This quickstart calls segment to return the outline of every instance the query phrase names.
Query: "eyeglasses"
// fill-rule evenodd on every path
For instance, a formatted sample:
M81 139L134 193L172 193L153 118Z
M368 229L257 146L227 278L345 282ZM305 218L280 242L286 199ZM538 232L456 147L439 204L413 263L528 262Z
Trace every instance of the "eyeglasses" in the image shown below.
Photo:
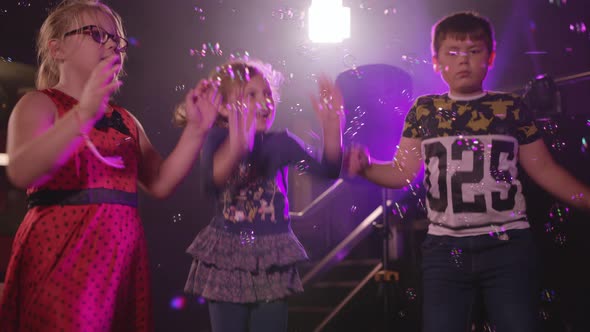
M121 53L126 52L128 45L128 41L124 38L117 35L110 34L102 28L95 25L88 25L68 32L64 34L64 37L77 34L86 34L91 36L94 41L102 45L106 44L109 39L113 40L117 46L116 47L116 52Z

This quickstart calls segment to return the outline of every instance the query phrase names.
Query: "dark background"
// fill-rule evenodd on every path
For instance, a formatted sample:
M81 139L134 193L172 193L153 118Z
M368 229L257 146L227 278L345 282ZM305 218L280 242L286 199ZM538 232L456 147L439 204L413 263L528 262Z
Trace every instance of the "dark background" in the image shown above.
M351 38L336 45L315 45L307 40L305 13L311 1L235 0L116 1L105 1L123 16L127 34L133 45L129 50L123 87L115 100L138 116L155 147L165 155L171 151L180 133L170 122L173 108L183 97L187 89L232 55L242 55L247 51L251 58L260 58L285 74L287 81L283 88L274 128L288 128L312 145L317 145L318 128L307 95L315 90L315 76L323 71L334 78L342 72L359 66L382 63L396 67L408 73L412 81L398 89L411 91L410 100L422 94L446 91L443 82L432 70L430 59L430 28L440 17L461 10L473 9L490 18L495 27L498 53L496 63L485 82L486 89L511 91L522 87L536 75L545 73L557 78L590 71L590 36L585 27L590 23L590 1L528 0L399 0L343 1L351 8L352 24ZM182 290L190 262L184 250L211 216L211 200L199 194L197 176L194 170L171 197L161 202L142 196L141 208L150 250L156 326L158 331L208 331L208 319L205 306L196 299L183 296ZM589 330L583 312L590 307L589 274L583 271L589 249L587 237L589 218L578 211L555 205L555 201L533 185L528 183L525 189L529 194L529 212L543 259L544 305L541 315L548 331ZM360 182L341 193L341 198L330 203L329 215L318 213L306 222L309 226L301 235L313 259L317 259L380 202L379 188ZM588 183L588 152L581 139L588 138L590 111L586 99L590 88L587 81L561 86L566 114L558 119L559 129L547 131L547 142L555 156L580 179ZM37 31L55 1L1 0L0 9L0 61L36 65L34 46ZM407 105L401 102L402 107L367 107L356 111L349 108L349 127L359 135L347 134L346 141L373 144L381 139L396 141ZM6 244L14 233L24 211L22 193L8 185L0 165L0 234L3 238L2 259L8 254ZM291 210L300 210L330 183L314 180L291 173ZM0 111L0 152L4 152L6 122L16 94L9 92ZM191 49L200 51L203 44L218 44L222 54L208 50L206 56L191 55ZM382 158L391 158L394 147L374 151ZM339 224L326 226L326 220L338 219ZM406 320L419 320L416 316L407 315ZM555 210L566 211L558 219ZM356 116L361 119L355 124L350 121Z

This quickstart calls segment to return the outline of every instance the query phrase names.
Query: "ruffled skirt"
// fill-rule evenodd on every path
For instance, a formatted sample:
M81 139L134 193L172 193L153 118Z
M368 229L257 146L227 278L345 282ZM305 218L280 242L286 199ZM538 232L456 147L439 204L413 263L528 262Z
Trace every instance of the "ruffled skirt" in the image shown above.
M214 227L208 225L203 231L199 233L187 250L194 258L185 287L185 292L200 295L210 300L238 303L249 303L276 300L303 291L302 285L295 263L309 259L303 247L289 228L287 232L275 234L259 235L248 241L238 234Z

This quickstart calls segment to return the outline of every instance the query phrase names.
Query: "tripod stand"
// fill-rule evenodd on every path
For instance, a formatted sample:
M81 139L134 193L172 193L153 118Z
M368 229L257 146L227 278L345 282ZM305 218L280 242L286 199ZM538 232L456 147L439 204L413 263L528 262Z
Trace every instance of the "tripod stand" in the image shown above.
M413 324L417 321L409 320L409 310L416 309L416 317L421 308L410 306L417 297L410 287L403 293L402 286L403 280L420 280L418 273L417 241L415 232L425 230L428 223L423 213L422 200L418 197L424 197L413 188L410 184L410 195L407 191L386 189L381 189L381 206L384 213L373 224L381 241L381 269L375 274L374 279L378 286L378 295L382 303L383 325L383 330L388 332L392 328L396 319L405 318L406 324ZM404 278L400 284L400 273Z
M395 287L399 279L399 272L390 269L389 246L390 245L389 240L391 233L392 235L389 225L389 211L390 203L387 196L387 189L382 189L382 203L383 212L381 222L376 222L373 224L382 240L382 246L381 261L382 269L375 274L374 279L378 284L378 296L382 296L383 331L389 331L390 327L391 314L390 309L390 296L395 295Z

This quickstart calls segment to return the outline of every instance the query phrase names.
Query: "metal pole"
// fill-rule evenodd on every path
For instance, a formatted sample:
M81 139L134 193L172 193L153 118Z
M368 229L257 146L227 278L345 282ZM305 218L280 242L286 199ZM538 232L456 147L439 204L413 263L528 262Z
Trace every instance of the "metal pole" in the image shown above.
M389 231L388 218L387 189L383 188L382 191L382 207L383 207L381 236L383 237L382 260L382 265L384 273L388 273L389 269ZM388 318L389 310L389 287L388 282L384 278L381 282L380 286L382 291L383 301L383 321L384 331L389 331L389 316Z

